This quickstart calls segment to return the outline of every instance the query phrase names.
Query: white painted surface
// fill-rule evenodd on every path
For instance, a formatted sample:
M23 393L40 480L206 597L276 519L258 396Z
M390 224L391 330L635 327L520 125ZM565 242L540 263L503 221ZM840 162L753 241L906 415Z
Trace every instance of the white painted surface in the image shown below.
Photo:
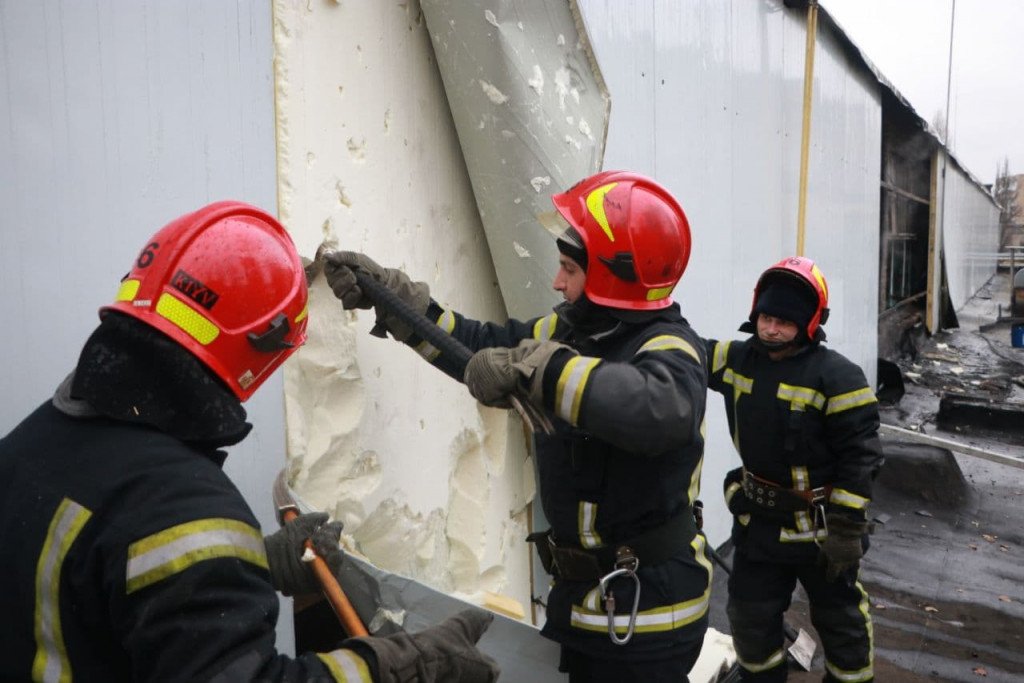
M736 328L748 316L755 280L762 270L795 251L805 33L804 14L784 9L780 0L765 2L698 0L682 3L660 0L634 1L626 12L616 0L583 0L583 15L613 102L604 167L632 169L652 175L673 191L689 217L693 233L693 255L675 296L697 333L718 339L739 338ZM876 354L878 211L881 126L880 99L873 79L850 69L834 38L823 30L817 42L805 253L819 263L830 285L833 313L826 327L830 345L860 364L873 381ZM708 535L716 545L727 539L730 522L720 490L725 471L739 465L729 437L720 397L709 395L709 429L702 482Z
M263 3L89 2L33 2L0 2L0 237L0 320L4 321L4 357L0 367L0 433L6 433L46 397L75 365L82 344L97 323L97 308L112 301L122 275L127 272L146 238L172 218L214 200L235 198L275 211L276 185L270 8ZM272 478L285 462L281 375L272 378L246 406L255 429L246 442L232 449L226 467L266 527L274 527L270 494ZM292 641L290 620L284 619L278 641L286 650Z
M992 197L984 192L954 163L947 166L945 182L946 201L941 203L944 213L942 228L949 293L954 310L960 310L967 302L995 273L995 255L999 247L999 210Z

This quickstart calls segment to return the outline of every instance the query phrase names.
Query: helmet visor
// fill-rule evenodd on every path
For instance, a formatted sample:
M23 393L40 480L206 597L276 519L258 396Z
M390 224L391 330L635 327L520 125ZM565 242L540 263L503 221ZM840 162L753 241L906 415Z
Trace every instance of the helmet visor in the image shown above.
M573 245L579 248L583 248L583 245L577 233L569 230L572 226L558 211L539 212L536 216L538 223L550 234L555 238L570 241Z

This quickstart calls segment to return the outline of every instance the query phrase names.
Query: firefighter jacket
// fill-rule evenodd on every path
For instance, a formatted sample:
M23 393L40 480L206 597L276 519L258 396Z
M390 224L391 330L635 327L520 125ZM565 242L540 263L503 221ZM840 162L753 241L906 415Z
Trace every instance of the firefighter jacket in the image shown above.
M348 649L291 658L277 654L274 645L279 603L270 581L262 535L252 512L221 468L223 452L197 450L164 432L103 417L72 417L46 402L0 441L0 543L6 549L0 556L0 573L6 582L0 597L1 680L46 681L371 681L366 662Z
M774 361L751 339L744 341L708 341L708 354L711 360L709 388L723 395L731 435L746 472L785 488L804 491L826 487L825 509L864 520L871 497L873 480L883 458L878 436L879 420L876 398L860 368L837 352L814 343L794 355ZM809 507L807 511L773 512L757 507L734 517L733 540L755 560L800 562L816 560L818 552L815 535L820 542L826 534L819 514ZM736 510L734 496L745 496L738 481L727 481L725 495L731 509Z
M575 650L605 658L614 657L641 661L673 657L680 643L694 643L706 630L711 567L704 550L704 537L694 532L692 506L699 494L706 391L706 356L703 344L679 313L678 306L645 315L642 322L620 322L602 333L585 334L570 326L559 312L524 322L513 320L504 325L475 322L432 303L426 315L472 350L496 346L513 347L526 338L557 340L574 348L580 355L564 350L553 354L543 373L543 400L546 411L556 417L554 435L536 434L535 447L542 507L557 545L585 549L608 548L674 520L687 518L688 533L679 536L669 560L650 565L639 552L640 600L633 639L624 648L610 643L608 621L596 581L571 581L555 577L549 594L543 634ZM612 584L618 606L614 629L621 638L626 632L633 600L633 581L624 578ZM440 368L461 381L460 370L428 344L414 337L406 342Z

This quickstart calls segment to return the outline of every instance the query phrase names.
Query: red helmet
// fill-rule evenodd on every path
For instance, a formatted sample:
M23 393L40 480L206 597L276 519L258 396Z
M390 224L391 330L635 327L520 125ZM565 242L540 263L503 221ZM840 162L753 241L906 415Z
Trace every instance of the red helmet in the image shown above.
M667 190L649 178L631 172L605 171L584 179L564 193L553 195L552 200L558 212L579 234L587 255L585 294L594 303L618 309L653 310L671 306L671 293L686 268L691 248L690 228L684 212Z
M809 301L815 302L805 330L808 340L823 340L824 332L818 328L828 320L828 287L824 275L811 259L799 255L785 258L764 271L759 278L755 287L750 317L751 322L755 322L758 299L768 285L780 281L791 284L795 284L807 293Z
M175 219L150 238L121 284L115 303L100 309L100 316L115 310L153 326L196 356L243 401L247 400L272 372L305 341L307 321L307 289L302 263L288 234L273 216L258 208L239 202L221 201Z

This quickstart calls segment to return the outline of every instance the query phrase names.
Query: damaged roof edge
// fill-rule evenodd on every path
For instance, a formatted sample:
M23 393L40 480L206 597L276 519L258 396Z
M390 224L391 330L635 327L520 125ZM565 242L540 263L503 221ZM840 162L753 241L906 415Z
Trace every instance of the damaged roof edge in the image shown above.
M914 107L909 101L867 56L861 48L855 43L842 26L828 11L825 6L819 3L819 11L826 19L825 23L852 64L870 73L883 90L888 92L897 103L916 120L922 130L934 143L990 200L994 205L998 206L991 190L974 175L946 146L930 123L920 116Z

